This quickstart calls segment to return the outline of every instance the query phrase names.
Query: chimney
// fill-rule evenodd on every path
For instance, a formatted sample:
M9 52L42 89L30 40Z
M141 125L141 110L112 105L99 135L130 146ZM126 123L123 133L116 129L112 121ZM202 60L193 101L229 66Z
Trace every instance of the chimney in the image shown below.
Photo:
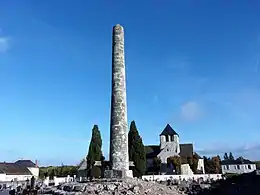
M38 166L38 162L39 161L35 160L35 165L36 169Z

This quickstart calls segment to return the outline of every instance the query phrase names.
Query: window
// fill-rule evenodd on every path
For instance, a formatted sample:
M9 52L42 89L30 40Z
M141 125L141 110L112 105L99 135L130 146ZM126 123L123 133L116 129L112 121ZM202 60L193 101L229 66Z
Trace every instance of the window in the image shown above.
M166 137L166 142L169 142L169 137L168 136L164 136Z
M175 141L174 140L174 135L172 135L171 138L171 142Z
M229 170L229 165L226 165L226 170Z
M237 165L237 169L240 169L240 165Z
M251 165L248 165L248 169L251 169Z

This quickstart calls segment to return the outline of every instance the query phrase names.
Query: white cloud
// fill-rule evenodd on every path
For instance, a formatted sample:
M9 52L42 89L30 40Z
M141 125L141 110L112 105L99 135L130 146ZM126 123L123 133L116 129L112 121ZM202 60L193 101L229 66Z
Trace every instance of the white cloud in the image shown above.
M220 155L222 158L225 152L232 152L235 157L244 156L242 157L247 158L251 160L259 160L260 158L259 151L260 153L260 144L258 143L249 143L236 146L231 146L227 143L215 143L219 146L216 148L214 144L214 146L207 147L207 149L202 149L196 150L200 155L211 156Z
M190 101L181 106L181 115L184 120L193 121L195 121L199 119L200 117L201 119L202 114L202 110L201 106L196 102L194 101Z
M0 36L0 53L5 53L10 47L10 41L8 37Z

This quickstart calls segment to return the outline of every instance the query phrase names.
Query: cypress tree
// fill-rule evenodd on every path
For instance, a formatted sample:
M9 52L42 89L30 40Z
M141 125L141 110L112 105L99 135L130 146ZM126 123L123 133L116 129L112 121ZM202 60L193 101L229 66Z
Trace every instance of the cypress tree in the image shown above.
M226 152L224 155L224 160L229 160L228 154Z
M143 144L142 138L140 136L136 126L135 121L132 121L130 125L130 130L128 136L128 140L129 156L129 160L134 162L133 172L133 176L136 177L140 177L145 174L146 168L146 155L145 148Z
M101 176L101 172L100 167L98 167L94 166L95 161L101 161L103 160L102 149L102 142L101 135L99 129L97 125L94 125L92 131L92 136L87 157L87 159L89 174L90 176L97 177Z
M234 157L231 151L229 154L229 158L228 156L229 160L234 160Z

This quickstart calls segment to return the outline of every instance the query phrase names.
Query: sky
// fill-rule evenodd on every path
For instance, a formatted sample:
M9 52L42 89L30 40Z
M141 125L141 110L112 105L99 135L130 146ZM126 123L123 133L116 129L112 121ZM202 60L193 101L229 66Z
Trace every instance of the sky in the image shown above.
M181 143L193 143L196 151L201 155L209 156L218 154L223 156L224 152L233 152L235 157L243 156L252 160L260 160L260 22L260 0L211 0L165 0L159 1L151 0L133 1L107 0L99 1L71 0L61 1L47 0L43 1L27 0L0 0L0 144L0 161L14 161L18 159L38 160L41 165L78 164L87 154L93 125L97 124L102 134L104 155L108 157L111 90L112 27L119 23L125 27L125 46L128 117L129 124L134 119L144 144L159 144L159 135L168 122L179 133Z

